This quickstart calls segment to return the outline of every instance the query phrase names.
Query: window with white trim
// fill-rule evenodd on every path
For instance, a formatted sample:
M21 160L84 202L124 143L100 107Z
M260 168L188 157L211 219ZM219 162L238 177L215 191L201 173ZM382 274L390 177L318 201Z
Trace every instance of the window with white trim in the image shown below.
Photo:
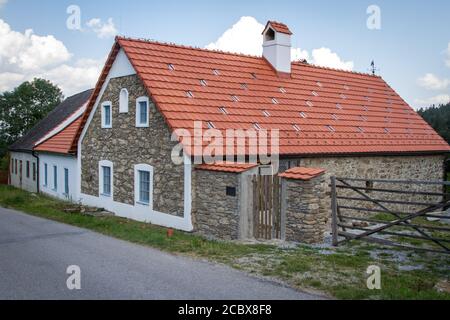
M64 168L64 193L66 196L69 195L69 170L66 168Z
M101 109L102 111L102 128L112 128L112 103L110 102L104 102Z
M145 164L139 164L135 166L135 205L147 206L152 207L153 170L153 167L149 165Z
M48 166L46 162L44 165L44 186L47 187L48 185Z
M147 97L139 97L136 101L136 127L149 127L149 98Z
M119 112L122 113L128 113L129 107L129 94L127 89L126 88L122 88L120 92L119 103Z
M55 164L53 167L53 190L56 191L57 191L58 185L58 180L57 167Z
M99 162L99 193L101 197L112 198L113 196L113 163L109 161L105 160L103 160Z

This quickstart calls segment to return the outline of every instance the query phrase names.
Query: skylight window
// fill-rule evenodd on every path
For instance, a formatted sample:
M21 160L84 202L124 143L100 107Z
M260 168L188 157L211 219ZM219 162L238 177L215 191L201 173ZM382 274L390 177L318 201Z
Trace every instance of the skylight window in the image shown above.
M365 97L364 99L367 101L370 101L370 97L366 96Z
M236 95L232 95L231 97L232 101L237 102L239 101L239 99Z
M170 71L174 71L175 69L174 65L172 64L168 64L168 68Z
M317 98L319 95L316 91L312 91L312 95L316 96Z
M339 96L343 99L347 99L346 95L342 94Z
M357 127L357 130L361 133L365 132L363 131L365 130L361 127Z
M253 79L257 79L257 77L256 73L251 73L251 75Z
M241 89L246 90L248 89L248 85L246 83L242 83L241 85Z
M219 76L220 75L220 71L217 69L213 69L213 73L214 75Z
M219 111L224 114L227 115L228 115L228 112L225 107L219 107Z
M318 80L317 85L322 88L323 86L321 82L319 81Z
M343 109L343 106L341 104L337 103L336 105L337 109L341 109L339 110Z
M310 101L306 101L306 105L310 107L313 107L315 105Z
M339 120L337 115L336 114L332 114L332 119L335 120Z
M367 117L366 117L362 115L360 115L360 119L363 121L367 121Z
M260 129L261 131L261 126L257 123L253 123L254 128L259 131Z
M336 131L334 127L330 125L326 126L326 128L331 132L335 132Z
M206 80L202 79L201 78L200 83L201 85L205 87L207 86L207 84Z
M389 122L388 123L390 122L390 118L388 117L386 117L384 118L385 122Z
M287 92L285 88L284 87L280 87L279 90L281 93L286 93Z
M390 133L390 129L388 128L384 128L384 132L388 134Z
M187 91L186 94L187 97L190 98L194 98L194 95L192 91Z
M207 123L207 127L210 129L215 129L216 128L213 122L209 121Z
M307 116L305 112L300 112L300 117L305 118L307 118Z
M276 98L272 98L272 103L275 104L279 104L278 100Z
M301 130L301 129L298 125L294 124L293 127L295 131L300 132Z
M348 91L349 89L350 91L350 87L348 85L344 85L344 89Z
M365 105L364 104L363 109L364 111L368 111L368 107Z
M265 117L270 117L270 113L266 110L265 111L264 109L263 114Z

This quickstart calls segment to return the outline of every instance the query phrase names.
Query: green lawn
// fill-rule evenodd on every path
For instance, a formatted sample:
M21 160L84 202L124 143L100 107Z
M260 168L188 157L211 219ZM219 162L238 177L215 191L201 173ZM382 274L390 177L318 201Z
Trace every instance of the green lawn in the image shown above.
M177 231L172 238L168 238L165 228L114 217L93 217L75 213L67 213L63 211L69 204L39 195L32 195L26 192L6 186L0 186L0 206L12 208L34 215L92 230L110 236L159 249L167 252L199 258L225 264L244 271L281 280L298 289L322 293L341 299L450 299L450 293L440 293L434 289L437 282L450 279L450 257L426 253L418 254L406 251L376 247L362 243L354 243L338 248L320 248L308 246L287 247L283 248L270 245L250 245L233 242L210 241L198 236ZM378 265L382 271L382 290L368 290L366 284L366 270L369 265Z

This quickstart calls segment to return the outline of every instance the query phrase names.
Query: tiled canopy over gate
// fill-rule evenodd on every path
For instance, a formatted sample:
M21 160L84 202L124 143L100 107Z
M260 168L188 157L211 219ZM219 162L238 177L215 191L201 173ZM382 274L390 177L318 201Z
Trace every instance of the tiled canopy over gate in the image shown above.
M377 76L318 67L304 62L293 62L290 77L279 76L265 58L214 51L157 42L118 37L100 81L102 83L118 51L122 48L145 85L150 95L163 115L171 129L186 129L193 133L194 121L203 121L203 129L213 128L223 131L227 129L280 129L280 155L377 153L413 153L450 151L450 147L381 77ZM82 125L87 121L87 112ZM95 99L91 99L91 109ZM194 153L187 147L189 154ZM97 85L97 96L100 89Z

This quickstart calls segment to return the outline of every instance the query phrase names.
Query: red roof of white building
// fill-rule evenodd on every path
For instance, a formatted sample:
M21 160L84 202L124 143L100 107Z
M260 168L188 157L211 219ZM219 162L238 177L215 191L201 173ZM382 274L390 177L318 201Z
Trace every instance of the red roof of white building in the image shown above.
M115 58L120 49L124 51L171 130L186 129L193 133L194 121L202 121L205 131L209 125L223 132L227 129L250 129L255 127L280 130L280 155L405 153L448 152L450 147L389 85L379 76L325 68L293 61L291 77L280 77L265 58L200 49L157 42L117 37L114 45L76 136L73 141L71 151L75 152L80 134ZM193 155L195 151L186 144L186 152Z

